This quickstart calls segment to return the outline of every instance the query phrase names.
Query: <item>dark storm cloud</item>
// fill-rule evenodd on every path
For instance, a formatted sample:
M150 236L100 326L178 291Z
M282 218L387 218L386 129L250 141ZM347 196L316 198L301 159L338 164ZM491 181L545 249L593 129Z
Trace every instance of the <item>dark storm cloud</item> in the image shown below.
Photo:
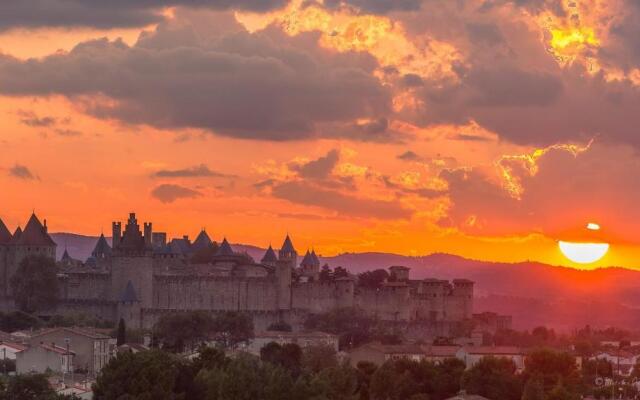
M547 72L529 71L511 67L486 69L480 68L470 71L464 81L473 92L469 100L472 105L494 107L498 106L509 107L545 106L553 103L561 94L563 87L562 79Z
M503 43L504 39L500 30L495 24L487 23L475 23L468 23L466 27L468 35L472 43L482 45L494 46Z
M413 212L403 207L399 202L362 198L360 198L342 193L338 191L321 188L303 182L295 181L276 184L272 189L273 196L299 204L310 206L315 206L334 211L345 216L368 218L387 219L405 219L410 217Z
M34 180L38 179L36 175L27 167L23 165L19 164L15 164L14 166L9 169L9 175L16 178L24 180Z
M626 71L640 67L640 2L633 0L626 0L624 10L625 14L610 26L610 34L607 40L599 51L599 56L608 62Z
M322 133L317 128L319 124L335 123L348 124L355 120L390 112L390 92L370 73L375 63L362 54L333 54L317 47L313 35L292 39L277 30L253 34L237 32L197 42L182 30L159 28L157 34L144 36L133 48L120 41L96 40L82 43L66 54L57 54L36 60L23 61L6 55L0 57L0 93L13 96L61 94L75 100L96 117L114 119L132 124L146 124L166 129L183 128L200 128L219 134L233 137L282 141L330 135L335 136L333 132ZM82 100L96 94L102 94L115 101L102 103ZM342 132L343 137L351 135L367 140L359 131ZM384 126L371 126L374 139Z
M170 170L160 170L154 173L153 176L158 177L162 177L169 178L173 177L178 178L187 178L210 177L232 177L232 175L225 174L215 171L211 170L208 166L204 164L200 164L192 167L182 169Z
M340 158L340 153L337 149L333 149L324 156L300 165L290 165L290 169L297 171L300 177L314 179L324 179L330 176Z
M175 201L180 199L201 197L202 193L198 191L182 186L174 184L161 184L152 190L151 195L163 203L171 203Z
M504 67L497 65L489 67L485 65L460 71L460 83L441 85L434 81L416 91L425 104L417 116L420 123L427 125L446 123L464 124L474 121L490 131L497 133L500 139L520 144L544 146L556 143L577 140L588 140L596 136L605 141L628 143L640 148L640 139L636 128L640 122L637 106L640 102L640 89L627 80L609 81L601 74L592 75L577 65L554 73L524 70L514 66Z
M161 12L163 8L176 6L222 10L236 9L262 12L282 7L286 4L288 0L107 0L2 0L0 4L0 31L13 28L64 27L91 27L95 28L136 27L161 22L164 18Z
M347 5L356 7L364 12L380 14L385 14L394 11L418 11L425 0L325 0L324 3L328 8L334 8L343 5Z

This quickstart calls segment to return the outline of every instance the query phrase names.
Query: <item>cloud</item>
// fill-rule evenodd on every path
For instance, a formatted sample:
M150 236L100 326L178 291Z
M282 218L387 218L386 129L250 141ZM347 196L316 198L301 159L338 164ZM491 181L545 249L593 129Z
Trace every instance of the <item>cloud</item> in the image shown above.
M389 89L371 74L376 62L371 57L361 54L336 54L320 48L313 34L292 38L275 28L254 33L243 31L220 33L203 32L209 37L200 38L197 28L184 21L184 25L161 25L155 32L143 35L135 46L129 46L121 41L95 40L79 44L68 53L50 55L42 59L23 61L7 55L0 56L0 93L11 96L51 95L58 94L72 99L88 113L100 118L114 119L131 124L145 124L164 129L199 128L215 134L239 138L284 141L337 135L321 127L328 124L350 124L359 119L377 119L377 123L362 127L366 136L356 128L340 132L341 136L364 140L371 136L377 139L386 125L379 116L390 112L391 96ZM110 101L99 102L96 95L106 96Z
M198 191L174 184L161 184L152 190L151 195L163 203L171 203L175 201L181 199L202 197L202 193Z
M49 116L42 117L38 117L34 112L25 110L19 110L15 112L19 117L21 123L30 127L40 127L38 128L46 127L54 126L57 122L56 118Z
M61 136L70 137L74 137L81 136L82 132L72 129L55 129L54 131L57 135Z
M233 175L224 174L219 172L213 171L205 164L202 164L191 167L182 169L172 170L159 170L152 175L156 177L175 178L186 178L209 177L232 177Z
M190 7L199 9L222 10L240 10L260 12L269 11L284 6L288 0L193 0L189 1L171 0L112 0L108 1L94 0L3 0L0 4L0 31L15 28L68 27L88 27L104 29L123 27L140 27L160 22L165 19L162 11L168 7Z
M345 194L338 191L320 188L314 186L307 183L296 181L280 183L272 187L272 195L277 198L285 199L294 203L310 206L314 206L337 212L342 215L352 217L379 219L407 219L412 215L412 211L404 207L396 201L379 200L366 198L361 198Z
M347 5L356 7L365 12L379 14L384 14L395 11L414 11L419 10L422 4L426 0L325 0L324 4L330 8L335 8L342 5Z
M24 180L35 180L39 178L27 167L23 165L19 164L15 164L14 166L9 169L9 175L16 178Z
M318 179L325 179L330 176L340 159L340 153L338 149L334 149L329 151L326 155L317 159L299 165L295 164L290 165L291 169L298 172L299 176L303 178Z
M409 161L413 162L417 161L421 161L423 158L414 152L410 150L408 150L403 153L399 154L396 158L397 158L404 161Z
M598 222L603 228L603 233L620 241L637 242L637 228L634 223L640 218L640 212L634 205L640 202L640 188L632 183L640 172L640 161L632 147L595 142L588 150L574 154L565 145L547 149L539 158L532 159L530 154L509 158L509 181L505 181L505 177L500 170L483 168L443 170L440 175L447 183L451 205L447 220L441 221L445 225L449 223L469 233L487 235L509 235L541 232L553 237L560 234L569 228L583 227L589 222ZM515 182L522 188L519 200L508 189L510 182Z

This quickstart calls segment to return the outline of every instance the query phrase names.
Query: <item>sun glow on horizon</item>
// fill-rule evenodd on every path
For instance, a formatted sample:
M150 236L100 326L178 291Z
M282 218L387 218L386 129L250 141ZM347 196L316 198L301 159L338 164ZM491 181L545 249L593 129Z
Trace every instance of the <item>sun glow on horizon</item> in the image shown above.
M605 256L609 249L610 245L607 243L579 243L560 241L557 243L563 255L573 262L580 264L590 264L600 260Z

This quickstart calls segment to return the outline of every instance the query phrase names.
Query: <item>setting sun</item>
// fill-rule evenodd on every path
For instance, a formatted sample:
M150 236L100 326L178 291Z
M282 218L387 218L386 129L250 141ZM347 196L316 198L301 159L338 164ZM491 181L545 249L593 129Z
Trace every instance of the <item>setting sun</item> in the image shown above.
M559 247L564 256L575 263L584 264L588 264L596 262L606 255L610 245L606 243L576 243L559 241Z

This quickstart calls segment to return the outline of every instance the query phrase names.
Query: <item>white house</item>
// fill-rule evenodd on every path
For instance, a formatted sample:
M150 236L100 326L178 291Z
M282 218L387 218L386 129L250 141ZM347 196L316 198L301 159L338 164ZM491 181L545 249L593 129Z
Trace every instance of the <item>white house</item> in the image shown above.
M28 347L25 345L13 342L4 341L0 341L0 360L8 359L12 360L16 360L16 353L26 349Z

